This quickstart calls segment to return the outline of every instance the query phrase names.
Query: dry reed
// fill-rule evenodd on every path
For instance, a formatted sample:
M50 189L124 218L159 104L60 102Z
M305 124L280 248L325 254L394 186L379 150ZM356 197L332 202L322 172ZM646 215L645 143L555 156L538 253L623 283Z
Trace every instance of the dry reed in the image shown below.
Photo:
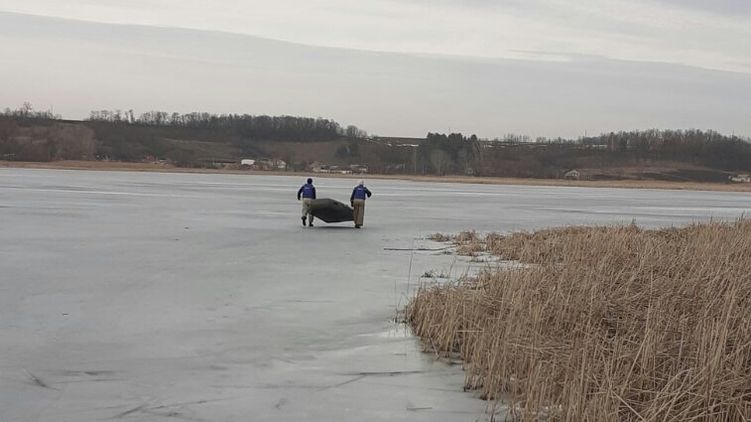
M435 233L428 236L428 239L437 242L448 242L453 240L454 238L453 236L440 233Z
M463 231L451 238L457 247L456 250L457 254L467 256L471 256L473 257L480 253L485 251L485 243L480 235L476 231L472 230L473 231Z
M484 240L485 249L505 259L512 259L536 265L483 273L472 283L422 286L407 307L406 318L416 334L438 352L462 357L465 363L467 388L478 389L484 398L505 400L514 415L527 420L597 421L751 421L751 221L741 220L731 223L698 224L679 229L643 230L633 225L613 227L575 227L506 235L488 235Z

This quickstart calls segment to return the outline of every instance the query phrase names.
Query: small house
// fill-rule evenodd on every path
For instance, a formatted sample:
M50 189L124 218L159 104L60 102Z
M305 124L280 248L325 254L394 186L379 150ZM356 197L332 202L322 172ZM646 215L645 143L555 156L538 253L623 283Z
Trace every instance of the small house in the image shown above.
M575 169L564 173L564 179L571 180L579 180L581 176L579 171Z
M730 175L729 179L731 182L738 183L751 183L751 176L747 174L739 174L731 176Z

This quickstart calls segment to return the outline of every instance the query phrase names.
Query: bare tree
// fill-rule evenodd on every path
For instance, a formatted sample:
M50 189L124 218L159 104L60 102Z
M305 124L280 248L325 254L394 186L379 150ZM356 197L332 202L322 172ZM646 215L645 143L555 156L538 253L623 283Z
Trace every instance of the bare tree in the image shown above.
M433 169L436 174L441 175L445 175L448 170L451 163L451 158L448 153L440 149L436 149L430 152L430 162Z

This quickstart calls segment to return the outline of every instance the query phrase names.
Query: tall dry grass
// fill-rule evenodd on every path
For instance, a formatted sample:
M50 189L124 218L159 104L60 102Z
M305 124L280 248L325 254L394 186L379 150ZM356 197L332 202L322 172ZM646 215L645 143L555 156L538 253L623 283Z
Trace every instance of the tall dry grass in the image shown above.
M751 221L741 220L735 223L707 223L678 229L642 230L635 226L566 228L508 235L489 235L483 240L485 249L506 259L515 259L535 265L483 273L473 283L422 286L408 305L405 316L416 334L441 353L459 354L465 363L467 387L479 390L484 398L505 400L512 412L526 420L598 421L751 421Z

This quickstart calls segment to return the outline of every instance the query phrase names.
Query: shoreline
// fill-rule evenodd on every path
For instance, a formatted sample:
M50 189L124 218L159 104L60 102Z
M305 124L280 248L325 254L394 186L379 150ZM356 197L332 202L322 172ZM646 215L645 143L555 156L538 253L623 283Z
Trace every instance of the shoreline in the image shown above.
M355 179L359 178L424 182L507 185L569 187L681 190L732 192L751 192L751 184L745 183L677 182L653 180L635 180L631 179L598 181L578 180L517 178L483 177L451 175L446 176L426 175L411 175L401 174L397 175L377 174L342 174L281 171L242 170L222 169L184 168L161 164L102 161L67 161L35 162L0 161L0 168L13 168L59 170L108 171L217 174L287 176Z

